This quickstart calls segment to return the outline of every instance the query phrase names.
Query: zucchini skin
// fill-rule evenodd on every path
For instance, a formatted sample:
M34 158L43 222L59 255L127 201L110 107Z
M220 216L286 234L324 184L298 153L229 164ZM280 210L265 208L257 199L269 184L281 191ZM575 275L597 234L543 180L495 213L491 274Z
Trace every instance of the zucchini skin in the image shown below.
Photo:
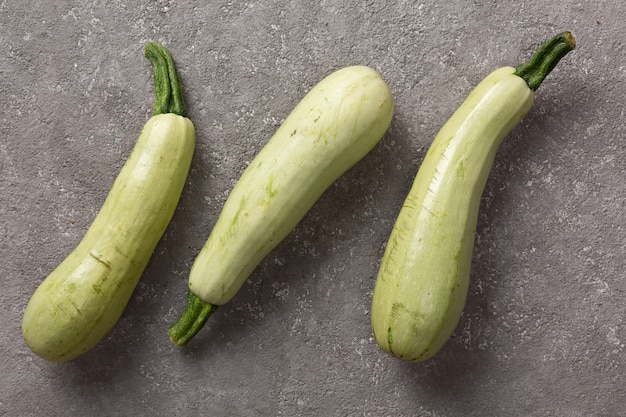
M379 270L373 295L371 320L375 339L382 350L401 359L412 362L423 361L433 356L450 337L461 317L468 290L474 240L481 196L497 151L503 140L528 112L534 100L534 93L523 79L516 75L514 67L505 67L492 72L475 88L438 133L427 153L392 230Z
M87 352L108 334L120 317L157 244L164 232L176 208L189 171L195 145L195 129L190 119L171 113L155 115L146 123L129 157L115 181L101 209L80 243L38 287L27 305L22 322L22 333L27 344L34 353L49 361L67 361Z
M354 66L341 69L329 75L314 87L295 108L266 145L248 166L231 192L206 243L197 257L190 272L189 283L190 290L203 301L215 305L223 305L234 296L261 260L286 237L329 186L370 151L385 134L393 117L394 101L389 87L375 70L364 66Z

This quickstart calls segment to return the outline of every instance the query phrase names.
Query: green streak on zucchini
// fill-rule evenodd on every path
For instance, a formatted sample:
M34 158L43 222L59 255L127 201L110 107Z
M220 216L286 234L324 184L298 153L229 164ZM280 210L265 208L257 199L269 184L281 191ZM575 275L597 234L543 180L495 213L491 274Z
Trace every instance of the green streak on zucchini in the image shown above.
M365 66L353 66L336 71L317 84L300 102L267 144L249 165L231 192L205 245L193 264L189 277L190 302L217 306L228 302L237 292L261 260L286 237L322 194L336 179L354 165L375 146L387 130L393 116L394 102L390 89L377 72ZM174 343L181 345L191 339L201 326L188 326L177 323L170 328L169 335ZM196 313L194 308L186 309L179 322L204 323L213 310L208 307L201 311L208 312L207 318L188 317Z
M504 139L529 111L534 99L533 91L562 57L574 47L573 37L567 32L547 41L528 63L517 68L507 67L497 69L480 82L442 128L432 143L417 174L412 187L401 209L388 241L378 274L373 295L371 320L375 340L383 351L408 362L421 362L435 355L452 334L462 314L468 290L475 233L481 196L498 148Z
M65 361L73 359L93 348L109 333L120 317L157 244L164 232L177 206L189 169L195 145L194 126L189 119L174 113L161 113L150 118L144 127L129 157L115 181L101 209L78 246L46 277L33 294L25 310L22 325L23 338L34 353L49 361ZM172 89L172 83L179 84L165 68L173 68L173 59L161 45L148 44L146 52L154 66L155 81L155 94L162 101L179 103L168 107L180 112L182 100L179 89Z

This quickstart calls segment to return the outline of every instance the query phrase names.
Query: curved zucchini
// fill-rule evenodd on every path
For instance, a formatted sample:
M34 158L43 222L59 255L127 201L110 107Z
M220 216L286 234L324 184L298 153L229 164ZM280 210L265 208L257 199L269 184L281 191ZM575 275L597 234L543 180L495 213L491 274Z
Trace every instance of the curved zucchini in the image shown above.
M313 88L296 107L267 144L249 165L230 194L206 243L192 266L189 281L190 293L187 308L180 319L169 331L170 338L178 345L186 344L204 324L216 307L230 301L262 259L280 242L286 237L322 194L335 180L355 164L375 146L387 130L393 116L394 102L390 89L377 72L365 66L354 66L342 69L328 76Z
M476 87L443 127L434 140L423 161L390 236L377 278L373 295L371 320L376 341L382 350L405 361L418 362L430 358L439 350L453 332L461 316L468 290L474 239L481 196L498 148L503 140L528 112L534 100L534 91L561 58L576 46L570 33L563 33L547 41L527 63L517 68L508 67L500 68L489 75Z
M129 157L115 181L101 209L78 246L36 289L25 310L22 326L24 340L33 352L45 359L53 361L67 361L87 352L109 333L120 317L157 244L165 230L177 206L189 169L195 145L195 135L193 123L186 116L178 76L169 52L159 44L151 43L146 46L146 56L153 64L156 95L155 114L145 125Z

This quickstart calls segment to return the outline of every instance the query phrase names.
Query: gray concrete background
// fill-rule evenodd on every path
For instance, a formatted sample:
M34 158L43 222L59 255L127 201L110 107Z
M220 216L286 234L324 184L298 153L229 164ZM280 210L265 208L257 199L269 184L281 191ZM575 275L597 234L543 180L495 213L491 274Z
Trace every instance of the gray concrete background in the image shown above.
M626 149L624 145L624 105L626 90L624 27L626 8L621 0L577 1L327 1L76 1L47 2L2 0L0 4L0 249L4 267L0 297L0 414L8 416L583 416L625 416L626 269L625 250ZM407 364L381 353L371 336L369 310L374 278L393 222L432 137L477 82L495 68L523 62L543 40L562 30L572 30L579 48L566 57L540 88L533 110L502 146L483 197L469 296L461 324L439 355L424 364ZM301 224L258 268L234 300L219 310L199 335L185 349L172 346L165 332L184 308L188 272L235 180L307 90L330 72L350 64L367 64L380 71L394 92L397 106L393 125L378 147L327 191ZM157 249L125 313L113 332L94 350L71 363L51 364L33 355L22 341L20 327L24 306L41 280L75 247L90 224L150 113L154 101L150 66L143 56L143 46L154 39L169 47L181 72L190 117L196 125L198 143L188 183L173 221Z

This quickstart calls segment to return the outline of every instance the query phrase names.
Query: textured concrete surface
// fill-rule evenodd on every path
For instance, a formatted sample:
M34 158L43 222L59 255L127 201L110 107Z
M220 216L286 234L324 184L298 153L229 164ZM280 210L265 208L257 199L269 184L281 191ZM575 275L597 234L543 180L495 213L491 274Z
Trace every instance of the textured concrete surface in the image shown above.
M626 150L624 144L625 50L623 29L626 7L622 0L576 1L308 1L61 1L49 2L2 0L0 4L0 250L4 267L0 297L0 415L13 416L497 416L625 416L626 330L625 232ZM502 146L483 198L470 288L465 313L454 335L437 356L424 364L407 364L381 353L371 336L369 310L375 275L394 219L433 135L476 83L493 69L525 60L543 40L562 30L573 30L579 48L566 57L540 88L533 110ZM260 265L235 299L219 310L187 348L172 346L165 332L184 307L188 271L239 174L307 90L331 71L349 64L367 64L380 71L395 92L397 111L391 128L379 146L327 191L295 231ZM198 144L189 180L178 209L119 324L97 348L71 363L55 364L34 356L22 341L20 327L24 307L39 282L79 243L152 110L151 68L143 56L143 46L154 39L169 47L182 75L189 112L197 128Z

